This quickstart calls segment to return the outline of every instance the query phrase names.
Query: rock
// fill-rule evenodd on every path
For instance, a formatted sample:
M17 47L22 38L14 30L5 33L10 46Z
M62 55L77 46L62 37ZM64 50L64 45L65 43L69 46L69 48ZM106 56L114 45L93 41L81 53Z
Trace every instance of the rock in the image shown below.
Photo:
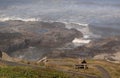
M65 24L64 23L56 22L48 22L36 21L32 22L32 21L27 22L15 20L16 21L12 20L14 21L8 21L2 22L1 26L0 27L0 38L1 38L0 42L0 46L4 52L5 52L11 56L14 56L16 52L19 54L24 54L24 53L29 55L30 51L30 47L37 47L37 49L36 48L32 49L33 54L35 54L36 55L32 57L33 59L37 55L41 56L45 54L48 52L52 51L52 49L57 48L64 45L65 44L72 42L74 38L79 38L83 37L82 33L79 31L75 29L69 29L65 28ZM33 52L37 52L36 54ZM41 50L38 51L38 49L39 49ZM25 52L26 50L27 52L27 53ZM42 55L40 55L41 53Z

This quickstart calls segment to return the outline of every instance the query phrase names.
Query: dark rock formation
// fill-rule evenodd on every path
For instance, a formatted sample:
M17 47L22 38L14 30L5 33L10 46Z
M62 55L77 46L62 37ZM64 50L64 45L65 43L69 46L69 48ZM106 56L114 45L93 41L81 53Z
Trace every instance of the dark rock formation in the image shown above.
M28 56L29 56L30 48L28 47L38 47L36 48L42 49L42 51L40 50L39 51L34 49L30 49L32 50L30 51L34 53L34 51L37 52L39 52L35 54L42 56L40 55L41 53L42 52L44 53L49 52L52 51L49 49L53 48L52 49L62 46L67 43L72 42L73 39L77 37L79 37L79 38L83 36L81 32L80 32L75 29L69 29L65 28L65 24L64 23L56 22L51 23L47 22L39 22L41 21L29 22L19 21L15 20L17 21L10 21L2 22L1 26L0 27L0 46L3 50L4 51L10 55L16 55L13 53L19 52L18 55L19 53L24 55L25 50L26 51L28 52ZM45 50L46 48L47 50L47 51ZM27 59L27 56L26 57Z

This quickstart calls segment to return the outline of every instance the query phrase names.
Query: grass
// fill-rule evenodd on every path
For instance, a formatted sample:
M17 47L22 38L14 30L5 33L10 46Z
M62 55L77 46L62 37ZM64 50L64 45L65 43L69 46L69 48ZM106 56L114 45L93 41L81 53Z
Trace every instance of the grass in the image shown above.
M0 67L0 78L83 78L85 77L75 75L73 74L63 72L59 71L49 68L34 68L34 69L29 67L19 66L3 66L5 67Z
M56 67L58 69L62 69L66 70L70 71L68 70L82 73L93 75L100 77L102 77L101 74L101 72L95 67L93 66L95 65L99 65L106 69L110 74L112 78L120 78L120 64L111 63L104 60L87 60L88 64L88 68L90 69L84 70L78 70L74 69L74 64L76 64L80 61L77 59L68 58L60 59L62 58L58 59L60 58L56 59L50 59L48 65L49 66Z
M74 72L87 74L96 76L101 78L101 72L95 67L93 66L95 65L99 65L105 68L110 74L112 78L120 78L120 64L116 64L112 63L102 60L87 60L88 65L88 69L84 70L79 69L81 70L74 69L74 65L78 63L79 60L77 59L67 58L61 59L57 59L58 58L54 59L48 59L48 63L47 61L46 66L45 68L32 68L28 67L16 66L17 67L13 66L4 66L4 64L0 64L0 78L84 78L86 77L79 76L75 74L69 73L64 72L60 71L59 70L72 71ZM38 64L30 63L31 65L44 66L44 64L42 63ZM27 62L24 63L27 64ZM55 69L59 69L57 70Z
M95 64L101 65L103 67L109 72L112 78L120 78L120 64L117 64L105 61L106 60L94 60Z
M70 78L69 75L62 72L57 72L59 71L52 70L48 68L46 69L47 68L43 69L42 68L40 69L34 69L27 67L15 67L7 66L5 67L1 67L0 70L0 78Z
M74 69L74 65L77 64L78 64L79 60L77 59L67 58L61 59L62 58L58 59L49 59L48 65L47 66L56 68L57 69L62 69L66 71L71 71L81 73L92 75L99 77L101 77L101 73L98 71L100 70L98 70L94 67L92 65L88 64L89 69L84 70L82 69L81 69L77 70L79 69Z

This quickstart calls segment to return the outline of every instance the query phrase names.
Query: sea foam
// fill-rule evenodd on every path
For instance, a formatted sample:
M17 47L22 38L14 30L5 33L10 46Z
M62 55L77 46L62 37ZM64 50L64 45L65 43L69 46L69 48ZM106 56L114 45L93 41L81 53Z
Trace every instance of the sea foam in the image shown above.
M14 20L19 20L27 22L28 21L39 21L39 19L33 18L26 18L14 17L0 17L0 21L5 22L5 21Z

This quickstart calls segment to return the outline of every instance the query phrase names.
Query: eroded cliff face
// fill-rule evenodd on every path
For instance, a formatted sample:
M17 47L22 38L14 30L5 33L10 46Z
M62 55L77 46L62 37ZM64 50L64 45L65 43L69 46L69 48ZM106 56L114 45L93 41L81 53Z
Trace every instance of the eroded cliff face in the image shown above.
M64 45L71 42L75 38L79 38L83 37L82 33L79 31L75 29L69 29L65 28L65 24L64 23L56 22L50 23L46 22L42 22L36 21L32 22L28 21L30 22L19 21L17 20L15 21L10 21L0 22L0 39L1 37L0 44L1 50L5 52L14 57L19 57L24 56L24 58L31 56L30 59L31 59L37 56L39 58L43 55L47 53L48 52L52 51L54 49Z

